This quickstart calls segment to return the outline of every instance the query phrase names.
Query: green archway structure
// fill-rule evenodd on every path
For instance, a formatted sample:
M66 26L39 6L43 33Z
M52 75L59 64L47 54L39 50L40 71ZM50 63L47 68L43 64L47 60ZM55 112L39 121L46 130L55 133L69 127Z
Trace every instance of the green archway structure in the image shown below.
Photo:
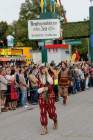
M89 21L83 21L79 22L72 22L61 24L61 26L63 30L63 39L72 39L85 38L89 37Z

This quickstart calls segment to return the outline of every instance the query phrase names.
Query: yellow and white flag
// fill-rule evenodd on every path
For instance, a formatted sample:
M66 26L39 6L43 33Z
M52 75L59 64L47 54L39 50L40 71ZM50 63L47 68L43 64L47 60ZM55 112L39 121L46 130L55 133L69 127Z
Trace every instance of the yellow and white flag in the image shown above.
M58 7L61 6L60 0L56 0L56 3Z
M44 0L41 0L40 3L40 5L42 13L43 13L44 9Z

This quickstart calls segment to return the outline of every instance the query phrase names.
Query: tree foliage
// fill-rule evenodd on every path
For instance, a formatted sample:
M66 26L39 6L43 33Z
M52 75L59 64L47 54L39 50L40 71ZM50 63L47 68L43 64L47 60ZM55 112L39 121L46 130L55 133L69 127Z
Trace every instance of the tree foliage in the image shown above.
M8 26L7 22L5 22L1 21L0 24L0 39L3 39L6 35L6 31L7 33Z
M20 44L21 44L25 46L29 46L33 47L33 43L29 40L28 39L28 20L30 20L34 18L35 19L36 19L38 15L38 10L37 12L36 7L33 7L33 2L30 0L25 0L25 3L22 3L20 10L19 17L18 21L14 22L13 24L14 30L15 28L15 33L16 39L19 45ZM34 45L34 48L36 48L36 45Z
M22 3L20 11L19 19L23 21L23 20L27 21L34 18L38 18L37 17L39 14L39 10L37 5L34 5L32 1L30 0L25 0L25 3Z
M88 37L89 35L89 21L83 21L79 22L71 22L63 24L62 23L63 31L63 38L65 39L69 39L80 38L80 36L83 37Z
M83 54L87 54L88 52L89 43L89 39L87 38L83 38L79 40L81 40L81 45L75 45L77 46L73 45L72 47L72 51L73 53L76 49L80 52L81 56Z
M89 39L87 38L83 38L82 40L82 44L80 46L80 52L81 54L89 52L88 51L89 43Z

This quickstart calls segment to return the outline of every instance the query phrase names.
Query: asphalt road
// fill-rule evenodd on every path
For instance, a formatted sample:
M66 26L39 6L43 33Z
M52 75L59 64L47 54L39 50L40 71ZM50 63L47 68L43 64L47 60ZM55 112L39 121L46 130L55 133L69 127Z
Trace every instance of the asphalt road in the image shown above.
M69 98L69 100L67 106L63 106L62 102L62 98L56 105L58 117L58 128L57 130L53 130L52 127L52 122L50 119L48 125L48 129L49 133L47 135L43 136L40 135L40 131L39 112L39 107L34 105L32 110L27 110L23 108L20 108L15 111L4 113L0 113L0 140L93 140L93 90L92 88L88 90L87 91L78 93L75 95L71 95Z

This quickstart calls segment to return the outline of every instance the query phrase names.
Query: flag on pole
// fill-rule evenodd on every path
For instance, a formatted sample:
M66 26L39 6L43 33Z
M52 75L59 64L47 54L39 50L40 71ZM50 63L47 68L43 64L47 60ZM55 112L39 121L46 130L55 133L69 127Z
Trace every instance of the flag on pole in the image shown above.
M46 14L46 10L47 4L46 0L44 0L44 11Z
M56 0L54 2L54 12L55 14L56 6Z
M60 6L62 5L61 2L61 0L59 0Z
M40 3L41 11L43 14L44 8L44 0L41 0Z
M56 0L50 0L50 4L53 6L55 1Z
M57 5L58 7L61 6L61 1L59 0L57 0Z
M50 2L51 12L54 11L55 11L55 0L50 0Z

